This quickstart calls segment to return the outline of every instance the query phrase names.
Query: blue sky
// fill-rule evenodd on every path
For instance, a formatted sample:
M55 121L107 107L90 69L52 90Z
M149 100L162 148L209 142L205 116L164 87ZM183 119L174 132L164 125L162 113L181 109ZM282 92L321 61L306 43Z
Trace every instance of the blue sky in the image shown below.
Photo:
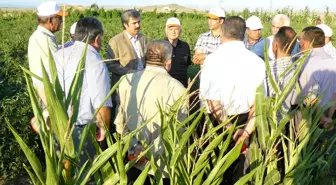
M272 1L272 9L280 8L288 6L295 8L299 8L303 9L306 5L311 9L319 11L324 11L327 5L332 11L336 11L336 0L222 0L225 1L221 3L224 8L229 10L233 8L236 9L243 9L247 7L252 9L259 8L263 8L269 10L270 6L270 2ZM220 0L57 0L55 1L61 4L66 3L71 4L82 5L86 6L96 2L100 6L138 6L155 5L170 4L175 3L181 5L185 5L190 6L194 8L204 9L208 9L211 7L220 5ZM35 7L44 0L0 0L0 7Z

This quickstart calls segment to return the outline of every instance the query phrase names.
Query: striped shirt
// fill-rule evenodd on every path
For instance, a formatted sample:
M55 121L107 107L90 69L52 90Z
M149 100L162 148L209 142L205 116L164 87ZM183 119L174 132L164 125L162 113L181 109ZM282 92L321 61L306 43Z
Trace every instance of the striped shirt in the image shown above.
M284 89L292 78L296 69L296 67L292 67L290 70L289 67L293 64L293 61L291 57L285 57L270 61L270 64L271 74L276 84L277 82L280 91L284 90ZM292 102L293 97L295 94L294 87L291 92L289 92L286 98L283 103L283 108L286 112L290 109ZM274 97L276 94L274 90L271 85L269 77L266 77L265 89L267 92L267 96ZM278 118L281 118L280 115L278 114ZM285 70L289 69L288 71Z
M335 60L336 60L336 48L334 47L333 46L331 42L328 42L330 43L325 44L324 49L326 52L327 53Z
M220 35L219 35L215 37L209 30L209 32L202 34L199 36L196 44L194 49L195 51L198 50L202 51L205 55L208 55L214 52L220 46L221 42Z

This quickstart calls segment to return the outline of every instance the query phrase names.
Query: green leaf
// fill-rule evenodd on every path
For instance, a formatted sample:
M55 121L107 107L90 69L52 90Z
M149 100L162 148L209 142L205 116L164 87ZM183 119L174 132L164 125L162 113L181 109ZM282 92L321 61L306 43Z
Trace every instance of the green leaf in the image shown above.
M248 183L252 178L257 171L259 169L257 168L253 170L252 171L245 175L237 181L234 185L244 185Z
M147 163L144 169L138 177L134 183L134 184L139 185L144 185L146 179L148 175L148 173L150 169L150 163Z
M264 182L265 185L272 185L276 184L280 182L280 174L278 170L275 169L273 170L269 173L267 175Z
M33 173L24 163L23 166L27 172L30 178L30 179L34 185L38 185L42 184Z

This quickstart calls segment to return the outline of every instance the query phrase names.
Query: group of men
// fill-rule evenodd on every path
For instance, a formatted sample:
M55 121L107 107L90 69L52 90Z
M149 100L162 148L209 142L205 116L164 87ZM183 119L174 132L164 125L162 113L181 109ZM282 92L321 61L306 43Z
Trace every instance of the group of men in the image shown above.
M91 122L95 112L108 94L112 87L120 81L117 91L105 101L96 118L97 132L96 137L97 141L104 141L106 133L105 126L120 134L126 134L136 129L148 120L149 122L131 142L130 154L141 150L141 142L145 142L149 145L153 144L152 152L157 158L163 176L169 181L166 167L159 157L164 151L160 132L161 120L158 103L164 111L169 111L170 107L180 98L185 96L188 83L187 70L190 63L201 64L200 89L199 97L207 111L218 124L233 116L238 117L237 125L247 124L243 128L236 131L233 138L236 143L244 142L248 143L248 138L255 129L254 118L255 95L258 87L263 84L267 96L274 96L275 92L272 88L266 75L265 63L264 59L268 58L273 78L278 82L281 90L292 79L295 68L287 70L299 56L298 52L312 50L302 70L298 79L302 91L302 95L296 95L293 90L283 103L289 108L298 103L299 96L311 96L307 105L319 102L321 107L332 101L336 100L336 70L335 51L330 42L332 34L331 29L325 24L305 28L298 39L294 30L290 26L290 20L286 15L280 14L275 16L272 21L272 36L265 38L261 37L262 22L257 16L251 16L246 21L238 16L226 17L222 8L212 8L207 15L210 31L200 35L194 48L195 54L191 60L189 44L179 39L182 27L180 20L174 17L168 19L165 28L167 39L148 42L147 37L140 33L141 25L140 13L136 10L126 10L121 15L121 21L124 31L110 39L107 46L107 63L103 62L99 54L101 48L104 31L101 23L96 17L83 17L74 25L75 29L72 40L63 46L57 45L54 33L60 29L62 16L66 16L54 1L49 1L41 4L37 10L39 26L29 39L28 56L30 70L41 77L41 61L48 70L49 48L53 54L62 88L68 94L84 49L88 42L85 64L84 76L78 117L73 134L74 145L78 148L82 130ZM33 83L41 101L41 105L44 110L47 104L42 83L33 77ZM332 116L336 108L332 107L321 117L321 125L326 128L331 128ZM129 171L129 180L134 181L144 168L144 163L138 163ZM188 116L188 102L185 97L180 108L178 119L182 121ZM85 150L93 156L95 151L88 138ZM268 56L264 56L264 44L268 45ZM285 77L279 80L279 76L286 71ZM87 159L84 154L81 159L82 164ZM110 81L110 71L113 75ZM110 125L111 120L115 126Z

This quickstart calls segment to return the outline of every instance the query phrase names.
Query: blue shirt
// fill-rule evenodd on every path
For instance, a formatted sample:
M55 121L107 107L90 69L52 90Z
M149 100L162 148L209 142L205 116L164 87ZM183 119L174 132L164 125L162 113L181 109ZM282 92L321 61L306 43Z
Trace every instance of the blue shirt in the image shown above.
M82 88L80 100L79 112L77 121L75 125L85 125L91 122L95 111L100 105L108 94L110 90L110 80L109 73L105 64L102 60L95 48L88 44L87 50L84 75ZM54 54L58 76L62 87L66 94L67 95L70 89L71 84L75 75L76 71L86 44L75 40L74 44L64 49L64 63L63 60L63 54L62 50L60 50ZM104 107L112 107L111 97L104 103ZM67 112L70 113L70 107Z

